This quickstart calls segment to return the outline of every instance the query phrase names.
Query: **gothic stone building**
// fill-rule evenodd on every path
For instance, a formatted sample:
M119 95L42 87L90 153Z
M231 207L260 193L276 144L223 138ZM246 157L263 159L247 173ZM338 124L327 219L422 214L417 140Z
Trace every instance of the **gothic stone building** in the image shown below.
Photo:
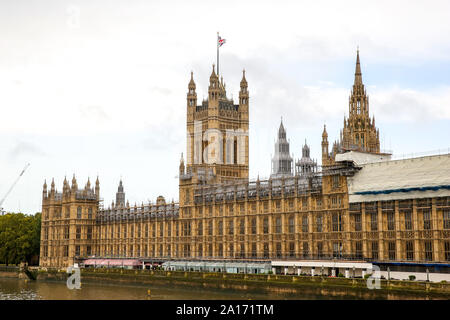
M187 96L187 161L181 158L179 170L179 203L169 203L161 196L153 203L130 206L126 201L121 181L115 202L109 208L103 208L98 178L94 190L88 181L84 189L79 189L74 176L71 186L65 179L62 192L58 192L53 181L49 193L44 183L42 210L41 252L40 265L44 267L65 267L88 257L106 258L122 258L122 264L132 258L157 261L192 259L298 260L313 259L344 259L381 261L440 262L450 261L450 155L435 156L392 161L389 154L380 151L379 132L369 114L369 100L363 85L358 51L354 84L349 103L349 117L345 120L339 141L334 142L330 153L326 127L322 135L322 168L309 158L309 147L305 148L294 174L288 148L281 150L284 155L274 160L286 160L269 180L248 180L249 138L247 133L249 124L249 91L244 72L240 86L238 105L227 97L225 85L212 68L207 99L198 104L195 84L192 73ZM282 125L280 131L281 146L285 145L285 131Z

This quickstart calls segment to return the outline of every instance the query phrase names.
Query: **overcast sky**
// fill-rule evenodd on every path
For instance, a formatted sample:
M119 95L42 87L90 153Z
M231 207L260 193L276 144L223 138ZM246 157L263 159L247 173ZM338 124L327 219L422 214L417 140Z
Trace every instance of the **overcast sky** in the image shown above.
M97 0L19 1L5 0L0 2L0 200L28 161L31 165L4 204L6 210L33 213L41 210L41 195L44 178L49 184L53 176L60 191L65 174L70 179L76 174L79 186L100 177L101 193L107 206L113 199L121 176L129 203L155 201L158 195L178 201L178 166L181 152L185 152L186 93L191 69L194 73L199 101L206 96L209 76L216 59L216 32L220 32L226 43L221 49L220 70L226 84L228 95L237 98L242 71L245 67L250 93L250 177L268 177L274 140L282 116L295 158L300 155L303 142L307 139L313 157L320 159L322 125L326 123L330 141L337 139L348 109L348 99L353 81L357 45L360 49L363 78L370 100L370 113L375 115L383 149L392 149L395 155L450 148L450 1L444 1L164 1L117 1Z

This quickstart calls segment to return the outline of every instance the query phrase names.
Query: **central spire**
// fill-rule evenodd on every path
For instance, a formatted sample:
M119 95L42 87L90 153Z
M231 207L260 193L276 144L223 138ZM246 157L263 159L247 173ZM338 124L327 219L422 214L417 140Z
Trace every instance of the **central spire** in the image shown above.
M355 77L354 84L357 85L362 85L362 76L360 62L359 51L359 47L357 50L356 66L355 71Z

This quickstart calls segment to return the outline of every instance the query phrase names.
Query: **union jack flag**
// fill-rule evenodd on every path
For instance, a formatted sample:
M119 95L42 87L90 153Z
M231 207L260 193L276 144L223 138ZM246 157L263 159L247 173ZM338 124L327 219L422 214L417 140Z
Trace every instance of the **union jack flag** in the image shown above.
M226 41L226 39L222 39L219 35L218 38L218 47L221 47Z

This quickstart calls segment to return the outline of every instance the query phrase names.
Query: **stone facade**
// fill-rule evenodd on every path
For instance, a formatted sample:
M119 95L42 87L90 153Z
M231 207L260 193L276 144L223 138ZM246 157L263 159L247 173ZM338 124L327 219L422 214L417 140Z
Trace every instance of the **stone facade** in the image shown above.
M167 203L163 197L158 197L156 203L131 206L125 202L125 193L120 182L116 203L104 210L101 205L98 178L93 191L88 180L85 189L79 190L74 177L71 188L64 180L63 193L57 193L53 181L50 193L44 184L42 212L41 267L65 267L84 257L91 256L102 257L145 258L162 261L172 259L360 259L383 261L450 261L450 196L444 196L419 199L349 203L347 179L362 169L350 161L335 161L335 154L354 147L365 152L379 153L379 132L369 117L368 100L361 78L358 52L354 86L350 103L350 117L345 122L341 141L329 152L328 134L324 126L322 137L322 169L318 170L315 162L309 158L309 147L303 149L303 161L294 175L254 181L248 179L249 161L249 94L244 72L240 85L239 104L226 97L225 85L213 69L209 82L208 98L197 106L196 85L191 74L187 97L187 145L186 164L182 154L179 169L179 203Z

